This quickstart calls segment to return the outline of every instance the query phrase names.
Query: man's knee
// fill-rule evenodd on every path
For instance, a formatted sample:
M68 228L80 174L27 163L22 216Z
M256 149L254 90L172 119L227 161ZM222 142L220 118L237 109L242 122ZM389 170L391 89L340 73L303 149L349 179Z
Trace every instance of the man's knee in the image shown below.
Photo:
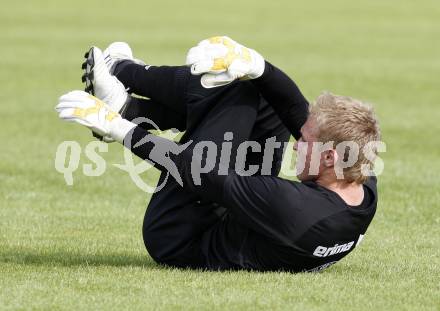
M235 81L226 87L228 87L228 93L232 94L235 97L240 98L240 100L245 100L254 103L258 106L259 106L260 102L260 94L258 90L251 81Z
M204 98L214 96L221 94L225 92L232 92L238 94L246 94L249 96L258 96L259 93L257 88L253 84L251 81L241 81L237 80L230 83L226 85L210 88L206 88L202 86L201 81L201 76L191 76L188 84L187 93L190 97L200 98Z

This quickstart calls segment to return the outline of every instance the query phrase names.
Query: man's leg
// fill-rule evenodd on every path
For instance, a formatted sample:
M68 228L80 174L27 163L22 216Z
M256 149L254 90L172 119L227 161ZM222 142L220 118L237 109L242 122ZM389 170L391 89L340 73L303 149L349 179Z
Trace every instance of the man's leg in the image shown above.
M152 109L162 109L170 112L170 119L176 114L186 119L185 128L187 138L197 128L204 118L209 110L215 106L211 102L217 102L224 94L229 92L232 84L227 86L208 89L201 87L200 78L191 75L189 66L145 66L137 64L131 61L124 61L116 66L115 71L116 76L124 85L131 92L150 99L156 104ZM155 115L166 115L160 112Z
M207 264L200 245L202 234L220 220L222 216L222 209L213 202L205 202L197 195L183 188L173 180L169 180L165 187L160 191L152 196L144 219L143 234L145 244L151 256L159 262L181 267L195 267L206 268ZM258 94L250 83L237 83L226 87L222 92L203 97L198 93L192 93L188 101L188 116L190 120L193 112L197 117L199 111L203 111L204 118L199 122L198 126L193 125L186 133L182 140L187 141L192 139L195 143L203 141L212 141L218 147L217 162L219 158L221 144L224 140L225 132L233 132L231 167L235 156L235 152L240 142L248 139L256 119L259 99ZM195 91L198 87L189 89ZM163 173L161 180L165 177Z
M181 142L185 142L197 128L202 128L205 132L207 126L216 129L217 124L208 124L201 126L209 109L213 107L212 102L218 102L225 92L229 92L229 86L210 89L202 88L199 77L192 77L189 68L185 66L144 66L136 64L128 60L116 67L116 76L131 92L154 99L154 105L143 105L142 101L129 106L135 111L130 115L149 115L153 121L163 124L163 129L174 127L180 130L187 130ZM266 140L271 137L275 137L276 141L283 143L289 140L290 134L272 108L264 99L260 98L257 117L250 139L258 142L264 147ZM274 161L270 175L277 175L280 171L283 149L279 147L274 150ZM262 165L264 161L262 153L250 153L247 159L248 165ZM235 117L227 122L232 123L239 121ZM263 174L268 174L267 170L263 170ZM140 113L136 110L145 110Z
M170 74L171 68L154 67L147 70L133 65L134 72L123 72L117 77L134 92L150 98L156 103L162 103L168 106L173 105L179 107L185 106L186 120L186 132L181 141L192 140L196 143L202 141L212 141L219 147L223 141L225 132L233 132L233 150L235 150L240 142L248 139L256 119L259 100L258 93L250 83L235 83L222 88L208 90L201 87L200 78L191 76L188 67L174 67L175 75ZM202 233L220 219L221 215L216 213L218 207L210 202L203 202L198 195L184 189L173 180L169 179L164 188L152 196L145 216L143 230L144 242L150 254L156 261L176 266L203 267L207 266L198 243ZM176 91L171 86L177 80L178 87ZM162 174L159 183L165 178L166 174ZM134 82L133 77L143 80Z
M175 128L180 131L184 131L186 128L186 121L185 116L175 112L168 107L149 99L130 97L130 98L121 116L129 121L133 121L139 117L146 118L154 122L160 130L167 130ZM147 130L156 129L149 123L144 122L139 125Z
M133 91L152 98L156 102L165 103L168 98L167 105L180 105L183 97L186 110L186 132L181 141L192 140L196 143L202 141L213 141L218 147L218 161L221 144L224 140L225 131L233 133L230 167L234 168L235 151L241 142L247 140L251 137L256 140L264 140L272 129L277 129L277 124L273 124L273 110L271 118L266 104L260 104L260 98L258 92L250 82L236 82L227 86L208 90L201 87L200 78L191 76L183 83L185 91L180 96L172 98L173 89L166 87L176 78L169 74L169 69L162 77L159 71L151 71L137 67L138 75L124 73L129 76L148 76L145 81L169 81L164 85L142 83L138 81L136 85L123 79L124 84L129 84ZM143 232L145 244L150 254L156 261L176 266L206 267L206 263L200 247L200 240L203 233L221 220L221 208L211 202L204 202L196 195L184 189L173 180L169 180L164 188L152 196L144 220ZM161 174L160 183L165 178L165 174ZM262 157L254 160L256 162L260 161ZM259 111L263 113L258 118ZM184 67L188 74L189 69ZM153 89L147 89L153 85Z
M191 74L186 66L145 66L137 64L131 61L123 61L116 65L114 73L118 80L122 82L129 92L145 97L149 98L162 107L167 107L169 110L182 116L186 116L186 104L185 95L187 86L191 77Z

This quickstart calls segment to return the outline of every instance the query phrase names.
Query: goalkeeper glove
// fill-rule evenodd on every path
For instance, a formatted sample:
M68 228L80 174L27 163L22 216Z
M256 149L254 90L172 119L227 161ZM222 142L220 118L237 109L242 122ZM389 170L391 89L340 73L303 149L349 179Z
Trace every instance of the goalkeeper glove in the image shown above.
M98 98L83 91L72 91L59 98L59 102L56 108L60 118L65 121L78 123L87 127L99 135L106 137L110 137L119 142L122 143L124 138L129 131L137 125L122 118L118 113L111 110L110 107Z
M190 49L187 55L186 64L191 66L191 72L195 75L203 74L201 81L202 85L206 88L210 88L227 84L237 79L254 79L259 77L263 74L265 66L264 58L257 52L251 49L245 47L231 39L225 36L214 37L201 41L197 46Z

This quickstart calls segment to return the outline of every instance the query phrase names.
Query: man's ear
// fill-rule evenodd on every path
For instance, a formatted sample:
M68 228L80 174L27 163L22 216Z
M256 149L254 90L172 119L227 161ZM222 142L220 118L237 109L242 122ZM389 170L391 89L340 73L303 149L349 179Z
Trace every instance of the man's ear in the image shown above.
M323 163L325 167L329 168L334 167L338 159L338 155L336 151L337 150L331 149L333 150L326 150L323 154Z

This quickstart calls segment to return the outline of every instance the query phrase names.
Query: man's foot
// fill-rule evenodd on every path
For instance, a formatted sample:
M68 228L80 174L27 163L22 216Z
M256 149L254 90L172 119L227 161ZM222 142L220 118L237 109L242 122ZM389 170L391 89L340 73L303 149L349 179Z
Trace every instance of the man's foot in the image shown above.
M85 91L97 97L109 105L112 110L116 112L121 112L128 99L128 94L124 86L116 77L111 75L105 61L102 53L100 49L96 47L92 47L85 55L86 60L82 66L85 72L81 80L86 84Z
M104 59L110 73L114 75L115 73L116 65L122 61L130 61L142 65L146 65L142 60L134 59L132 51L130 47L127 43L123 42L112 42L103 52Z

